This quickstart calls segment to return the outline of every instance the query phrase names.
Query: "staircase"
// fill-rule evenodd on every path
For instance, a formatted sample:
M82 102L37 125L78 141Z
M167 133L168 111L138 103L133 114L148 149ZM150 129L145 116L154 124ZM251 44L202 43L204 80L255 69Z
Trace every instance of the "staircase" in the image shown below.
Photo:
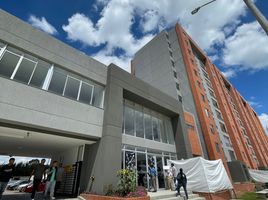
M148 192L148 196L149 195L151 200L182 200L186 199L184 192L181 191L181 197L176 197L176 191L164 190L160 190L156 192ZM192 192L188 191L188 196L189 200L207 200L203 197L201 197L197 194L193 194Z

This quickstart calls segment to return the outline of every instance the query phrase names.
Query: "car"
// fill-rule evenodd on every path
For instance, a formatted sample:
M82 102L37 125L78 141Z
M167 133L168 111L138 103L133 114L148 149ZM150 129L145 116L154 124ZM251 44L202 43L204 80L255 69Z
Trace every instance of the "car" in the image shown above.
M29 183L29 180L19 180L13 183L8 186L7 187L8 190L17 190L18 186L22 184Z
M24 191L24 192L28 193L32 193L33 185L33 183L31 183L27 185ZM36 191L40 192L44 192L45 190L45 185L46 183L45 182L41 182L39 185L38 190Z
M30 182L23 184L19 185L17 188L18 191L20 192L24 192L27 186L33 183L32 182L31 180Z
M7 187L13 184L19 180L11 179L10 180L7 185Z

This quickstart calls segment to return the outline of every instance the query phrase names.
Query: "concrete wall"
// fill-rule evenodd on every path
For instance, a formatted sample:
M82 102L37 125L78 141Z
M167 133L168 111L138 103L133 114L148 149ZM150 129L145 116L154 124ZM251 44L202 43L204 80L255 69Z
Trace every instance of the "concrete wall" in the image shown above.
M11 80L0 77L0 123L4 123L17 126L23 126L27 131L27 128L34 128L38 130L55 132L55 134L68 136L68 134L80 137L89 138L100 138L102 134L103 110L86 104L76 102L76 101L39 89L15 82Z
M102 134L103 110L62 97L45 91L24 85L4 78L0 78L0 123L39 129L47 131L52 131L59 134L69 134L91 138L99 138ZM29 53L50 63L58 65L65 69L73 72L105 86L107 75L107 67L103 64L76 50L45 33L34 28L30 25L24 22L0 9L0 41L1 41Z
M166 39L165 32L163 31L151 41L135 54L135 56L132 62L132 66L134 67L135 72L135 76L148 83L154 87L161 89L161 91L177 99L176 84L173 75L172 66L170 56L168 49L168 44Z
M168 46L166 35L165 31L163 31L136 53L134 58L132 62L132 66L135 72L135 76L155 87L174 98L178 100L178 95L174 78ZM202 149L204 157L207 158L207 153L205 144L199 120L198 121L197 113L191 90L184 65L180 48L176 33L174 29L173 29L168 32L169 38L171 45L173 58L175 63L175 68L177 72L178 80L180 87L180 92L183 98L183 110L187 111L193 114L195 118L196 122L198 137L202 146Z
M172 49L173 53L173 57L175 62L175 66L177 71L178 77L180 84L180 89L183 99L183 107L184 111L186 111L192 114L194 118L196 123L196 127L199 141L200 141L204 158L208 159L207 151L202 131L195 104L194 99L189 82L184 62L182 56L181 49L179 44L178 37L176 33L175 28L174 28L169 31L169 35Z
M81 157L80 151L83 150L83 146L75 146L77 147L72 147L60 152L55 152L55 155L53 155L52 160L52 161L55 160L59 162L59 163L63 163L63 166L68 165L74 164L78 161L83 161L83 157Z
M138 139L125 136L122 138L123 101L123 98L133 101L151 109L156 110L172 118L174 131L174 136L176 139L176 151L179 158L184 158L191 157L191 151L184 123L182 123L180 116L183 116L182 107L177 100L168 96L157 89L131 75L114 65L110 65L108 71L108 76L106 94L105 100L103 136L99 142L88 147L90 151L95 153L90 153L90 158L83 158L90 160L89 166L83 168L91 169L91 176L95 176L95 180L92 186L92 192L104 193L106 188L110 184L116 185L117 183L116 172L121 169L122 142L126 142L130 144L135 145ZM143 141L139 145L143 145L146 147L152 147L174 151L175 147L171 145L162 145L156 146L154 141ZM88 184L87 189L89 189L91 184Z

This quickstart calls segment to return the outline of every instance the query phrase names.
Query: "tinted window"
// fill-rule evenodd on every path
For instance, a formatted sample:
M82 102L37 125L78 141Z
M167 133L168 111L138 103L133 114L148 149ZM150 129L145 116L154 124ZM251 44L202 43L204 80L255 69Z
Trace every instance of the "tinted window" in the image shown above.
M10 78L20 58L20 57L14 54L9 52L10 51L6 51L3 56L1 60L0 61L0 75L2 75L6 77Z
M64 94L64 96L74 99L77 99L78 95L79 88L80 84L80 81L71 77L68 77L67 80L65 89Z

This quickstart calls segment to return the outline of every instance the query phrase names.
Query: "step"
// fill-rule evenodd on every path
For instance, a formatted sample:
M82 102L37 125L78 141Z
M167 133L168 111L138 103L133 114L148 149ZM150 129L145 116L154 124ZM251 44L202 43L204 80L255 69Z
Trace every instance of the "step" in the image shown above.
M151 200L159 200L163 199L176 198L178 199L178 197L176 197L176 192L172 192L165 194L164 194L161 192L157 193L159 192L157 192L153 194L149 193L149 195L151 198ZM198 194L194 194L190 193L191 194L188 194L189 199L191 199L198 198L199 196ZM181 192L181 195L184 196L185 196L184 193Z
M207 200L203 197L199 197L198 195L196 196L190 196L190 194L188 199L191 200ZM161 198L164 200L184 200L184 197L171 197L169 198Z

